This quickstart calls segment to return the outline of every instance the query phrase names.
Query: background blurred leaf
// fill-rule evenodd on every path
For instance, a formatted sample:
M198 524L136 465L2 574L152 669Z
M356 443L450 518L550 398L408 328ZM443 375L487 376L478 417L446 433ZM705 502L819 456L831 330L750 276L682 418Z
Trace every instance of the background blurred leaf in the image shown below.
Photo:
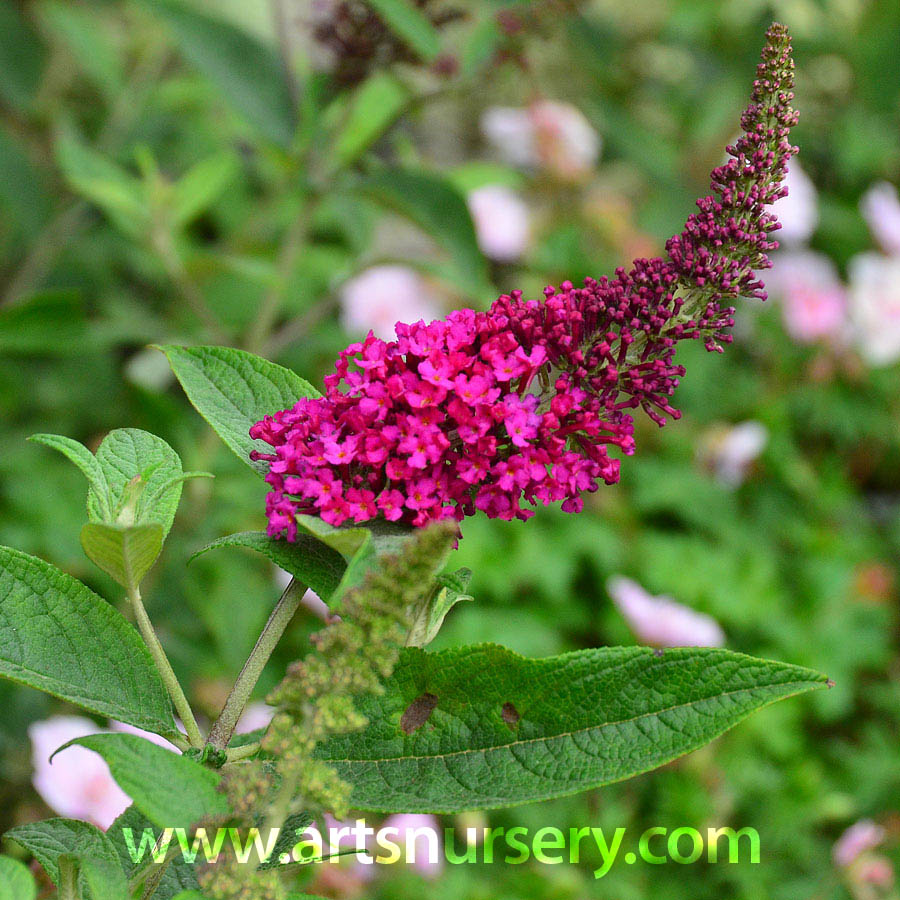
M226 99L267 139L287 148L291 143L296 129L296 118L291 97L280 61L270 47L226 21L208 16L176 0L142 0L169 24L184 56L220 88Z
M357 187L358 192L374 199L386 207L407 217L432 237L449 256L452 280L468 293L474 296L490 295L484 258L479 248L473 223L465 200L451 182L441 176L425 172L394 168L377 172L364 178Z
M44 45L18 5L8 0L0 4L0 97L12 106L22 111L27 110L31 105L42 78L46 62L47 54Z
M409 0L365 0L404 42L424 60L430 62L436 57L440 49L438 33L427 16Z
M336 167L346 167L353 163L380 138L402 113L411 99L410 91L390 73L377 73L361 85L352 96L337 102L329 111L330 118L339 120L332 156Z
M82 301L78 293L71 290L61 290L38 293L13 305L0 310L0 352L16 355L78 355L88 350L89 334Z
M227 187L237 174L238 170L237 162L233 154L225 152L206 159L196 164L174 184L174 205L173 216L175 224L179 226L186 225L207 209Z

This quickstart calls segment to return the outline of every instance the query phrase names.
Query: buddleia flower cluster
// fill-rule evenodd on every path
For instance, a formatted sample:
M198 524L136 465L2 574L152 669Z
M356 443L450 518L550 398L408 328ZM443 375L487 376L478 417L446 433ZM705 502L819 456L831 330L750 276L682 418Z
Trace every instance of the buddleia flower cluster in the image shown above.
M433 589L436 576L445 563L456 534L449 522L413 532L400 552L380 555L360 585L347 593L341 602L341 618L313 636L314 651L293 665L266 701L278 709L261 743L262 758L228 767L224 785L236 817L246 825L260 828L264 838L269 827L281 828L301 814L307 823L327 812L343 818L350 802L350 788L328 764L314 757L316 746L328 736L360 730L367 722L357 711L353 700L363 694L381 694L413 625L415 613ZM278 865L259 868L232 859L224 858L201 874L201 884L212 900L282 900L285 896Z
M750 104L741 118L743 134L728 150L729 160L712 172L710 195L700 199L682 231L666 243L666 258L640 259L612 276L546 288L541 299L526 299L519 291L499 297L485 313L464 309L432 323L397 324L395 341L378 340L372 333L341 353L322 398L306 399L255 424L249 433L272 446L272 453L253 452L252 457L269 462L267 510L269 535L295 539L297 514L314 515L335 526L381 518L418 527L442 519L460 520L479 511L495 519L529 519L536 505L561 502L564 512L580 511L584 495L619 480L621 457L634 453L633 411L641 410L660 425L679 416L671 398L685 370L674 361L678 343L700 339L710 351L730 342L737 297L766 299L757 272L767 268L778 224L768 207L787 192L783 185L788 160L796 151L787 138L798 117L792 108L793 67L787 30L777 23L769 29Z

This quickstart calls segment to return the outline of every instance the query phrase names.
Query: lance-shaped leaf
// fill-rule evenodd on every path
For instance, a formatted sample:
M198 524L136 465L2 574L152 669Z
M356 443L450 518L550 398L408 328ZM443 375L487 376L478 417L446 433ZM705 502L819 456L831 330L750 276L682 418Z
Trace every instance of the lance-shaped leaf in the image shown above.
M191 403L235 454L262 475L269 471L266 462L251 462L249 454L254 449L264 453L272 449L266 443L249 438L249 428L265 416L293 406L298 399L321 396L310 384L290 370L250 353L232 348L211 346L183 347L170 345L158 347L167 357L174 373Z
M10 857L0 856L0 900L35 900L37 889L33 876L24 864Z
M74 743L100 753L109 766L113 778L132 799L134 806L154 824L163 828L188 828L201 821L226 815L230 810L224 794L217 791L221 776L186 756L182 756L138 736L121 733L103 733L75 739L56 752L62 752Z
M9 548L0 547L0 675L59 697L91 711L169 737L178 735L165 687L140 636L119 612L75 579L42 560Z
M383 696L361 698L356 704L370 724L361 732L330 738L316 753L353 786L352 805L366 810L444 813L504 807L577 793L647 772L705 744L754 711L779 699L827 685L825 676L804 668L758 659L720 649L600 648L543 659L526 659L498 645L487 644L432 653L406 648Z
M88 510L98 516L100 521L110 521L112 517L112 505L107 481L104 473L94 454L80 442L62 435L39 433L31 436L29 440L46 446L56 450L64 455L79 468L88 480L89 484Z
M80 896L94 900L121 900L127 896L127 884L116 849L107 835L87 822L60 818L15 827L5 835L33 854L55 884L60 884L60 870L67 865L77 867Z
M368 0L369 3L396 34L423 60L430 62L437 56L440 50L439 37L437 31L428 17L412 0Z
M328 602L336 592L347 566L346 562L339 552L309 534L298 534L296 541L292 542L271 538L264 532L243 532L222 537L210 543L193 555L192 559L211 550L223 547L244 547L262 554L314 591L323 601Z

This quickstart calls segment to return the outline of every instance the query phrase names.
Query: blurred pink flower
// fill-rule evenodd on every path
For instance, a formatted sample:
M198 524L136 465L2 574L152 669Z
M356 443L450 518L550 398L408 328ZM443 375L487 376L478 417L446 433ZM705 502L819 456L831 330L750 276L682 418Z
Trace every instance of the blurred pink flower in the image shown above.
M274 708L264 703L258 702L247 706L236 727L235 734L244 734L258 730L267 728L275 712Z
M803 244L813 235L819 220L816 188L796 159L792 159L789 164L784 184L788 189L788 194L771 205L770 210L777 216L782 227L773 234L780 244Z
M773 259L773 267L766 280L770 293L781 300L783 318L786 330L793 338L804 343L830 339L835 340L845 335L847 323L847 296L834 265L826 256L808 251L778 253Z
M832 855L835 864L842 867L848 867L862 854L877 847L884 839L885 833L883 828L870 819L862 819L846 829L833 846Z
M707 457L717 480L726 487L736 487L743 483L751 466L763 451L768 441L768 430L761 422L750 420L714 433L710 438L707 450Z
M394 327L397 322L409 323L424 320L428 322L441 316L441 312L437 296L429 287L424 278L411 268L399 265L383 265L370 268L346 283L340 293L343 325L348 331L363 335L372 330L377 337L389 340L394 337Z
M68 741L103 731L88 719L75 716L56 716L45 721L33 723L28 730L32 745L33 783L36 790L48 806L61 816L89 821L105 831L130 803L130 799L113 780L107 765L98 754L79 746L71 747L55 757L51 765L50 756Z
M900 358L900 256L889 257L874 253L866 253L854 257L849 264L850 300L850 315L858 348L862 356L872 365L888 365Z
M405 860L424 878L437 878L443 869L444 856L442 851L443 843L443 834L439 821L434 815L409 813L390 816L382 823L381 828L397 828L397 837L391 833L390 837L401 849L401 860ZM412 854L414 847L414 860L404 854L408 843Z
M860 202L860 209L873 235L886 253L900 255L900 199L896 186L883 181L873 184L863 196Z
M486 111L481 120L482 133L504 160L512 165L530 168L543 168L563 178L576 179L590 172L599 158L601 143L600 137L583 114L571 104L548 100L535 102L527 108L493 107Z
M89 821L105 831L130 804L131 800L112 778L108 766L99 755L92 751L76 745L55 756L51 764L50 758L58 749L71 740L93 734L114 732L134 734L174 752L180 752L162 737L120 722L111 721L109 730L100 728L87 718L76 716L54 716L47 720L33 723L27 731L32 744L33 782L35 789L49 807L62 816Z
M890 860L880 855L876 855L864 860L860 866L857 875L860 882L871 884L887 889L893 886L895 878L894 868Z
M614 576L607 581L607 589L611 597L639 641L643 643L661 647L702 646L723 646L725 641L725 636L720 626L712 617L695 611L665 596L653 597L633 580L620 576Z
M527 248L530 237L530 216L528 206L513 190L501 185L485 185L469 193L467 200L475 227L479 245L483 253L490 258L500 262L511 262L519 258Z

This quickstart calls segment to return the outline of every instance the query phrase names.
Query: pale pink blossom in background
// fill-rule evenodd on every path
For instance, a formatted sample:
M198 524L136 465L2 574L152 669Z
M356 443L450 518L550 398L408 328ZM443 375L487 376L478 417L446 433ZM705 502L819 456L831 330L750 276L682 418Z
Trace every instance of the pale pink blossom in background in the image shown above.
M130 799L114 781L107 765L98 754L80 746L74 746L55 756L51 765L50 756L68 741L104 731L87 718L75 716L56 716L47 720L33 723L27 731L32 745L33 783L37 792L48 806L61 816L89 821L105 831L130 804Z
M251 704L246 707L235 729L235 734L246 734L261 729L267 728L275 712L275 708L261 702Z
M620 576L614 576L607 581L607 591L639 641L643 643L661 647L722 646L725 642L725 636L721 628L713 618L683 605L666 596L652 596L633 580Z
M109 729L103 729L83 716L54 716L47 720L33 723L27 731L32 744L33 782L35 789L49 807L61 816L89 821L105 831L130 804L131 800L114 780L106 763L97 753L77 745L70 747L53 757L52 764L49 758L65 744L74 739L100 733L118 732L136 735L176 753L180 752L167 740L157 735L124 723L111 721Z
M780 301L785 328L792 337L804 343L826 340L836 340L847 336L847 293L834 264L827 256L809 251L778 253L773 259L773 267L765 276L766 285L772 296Z
M346 283L340 291L341 313L342 322L347 331L363 336L371 329L382 340L391 340L395 337L394 327L397 322L412 323L422 320L429 322L440 317L442 313L437 295L419 273L412 269L401 265L383 265L370 268Z
M531 229L529 208L519 195L509 188L501 185L485 185L469 193L467 199L470 212L472 216L480 249L486 256L499 262L511 262L519 259L528 247Z
M390 816L382 823L381 828L396 828L398 833L396 837L391 833L389 838L401 848L401 859L409 863L416 872L427 878L436 878L442 873L444 860L443 851L442 831L439 821L434 815L409 813ZM414 850L415 860L406 858L405 851L408 840Z
M790 161L784 184L788 189L788 194L772 204L771 211L777 215L781 228L775 232L774 236L780 244L803 244L810 238L818 225L819 216L816 187L795 158Z
M744 482L752 465L759 457L768 442L769 434L765 426L758 421L750 420L733 426L712 435L707 449L709 461L716 479L726 487L735 488Z
M535 102L526 108L492 107L482 115L481 132L505 162L524 168L543 168L563 178L576 179L588 174L595 166L601 151L601 139L583 113L571 104L549 100Z
M860 209L873 235L886 253L900 255L900 200L896 186L884 181L873 184L863 196L860 202Z
M870 819L862 819L846 829L835 843L832 849L832 856L836 865L843 867L848 867L862 854L877 847L884 839L885 833L883 828Z
M875 253L866 253L854 257L849 264L849 284L850 316L854 331L854 336L860 353L871 365L888 365L900 359L900 256L885 256Z
M889 888L893 886L895 878L894 868L890 860L883 856L875 855L867 859L863 860L856 874L860 882L876 885L881 888Z

